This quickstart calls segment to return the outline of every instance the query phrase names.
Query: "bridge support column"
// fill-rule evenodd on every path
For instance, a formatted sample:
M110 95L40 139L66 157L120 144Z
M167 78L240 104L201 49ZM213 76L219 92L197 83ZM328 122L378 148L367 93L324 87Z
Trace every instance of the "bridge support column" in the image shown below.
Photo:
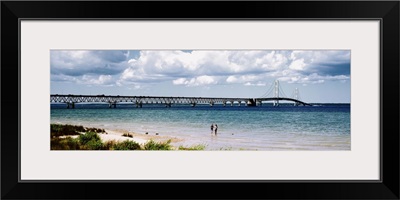
M231 104L231 108L233 106L234 102L232 100Z
M192 107L195 107L196 105L195 101L194 103L193 101L191 104Z
M226 102L224 100L223 105L225 108L226 106Z
M165 107L171 107L172 103L167 103L166 102Z
M247 103L247 106L251 107L255 107L256 105L256 101L253 99L249 99Z
M67 109L71 108L74 109L75 107L75 103L73 102L68 102L67 105Z
M214 106L214 102L211 101L210 104L211 108L212 107Z
M109 108L116 108L116 103L114 102L115 103L111 102L109 104Z
M241 101L238 101L238 105L240 108L241 104Z

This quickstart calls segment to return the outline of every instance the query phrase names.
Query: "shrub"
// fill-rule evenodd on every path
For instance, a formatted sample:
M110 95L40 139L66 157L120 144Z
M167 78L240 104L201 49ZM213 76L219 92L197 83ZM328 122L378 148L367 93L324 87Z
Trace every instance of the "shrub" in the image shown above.
M141 150L141 149L140 145L136 142L128 140L125 140L125 141L117 143L114 143L113 148L115 150Z
M68 138L51 138L51 147L50 145L51 150L77 150L81 149L79 142L77 139L74 139L70 137L66 137Z
M103 129L95 128L86 128L86 130L84 131L89 132L101 133L105 133L107 132Z
M87 133L79 135L78 140L79 138L79 142L84 145L88 143L89 141L94 140L95 142L100 141L101 143L101 138L99 137L97 133L91 132L87 132Z
M144 146L144 150L171 150L172 148L171 144L170 146L171 140L169 140L165 142L160 142L158 143L152 140L148 141Z
M110 141L108 141L104 143L103 142L103 146L102 149L105 150L114 150L114 146L118 143L114 140Z
M92 140L88 141L85 145L86 149L89 150L102 150L103 148L103 142L102 144L101 140Z
M56 137L66 135L79 135L81 131L82 132L85 132L85 128L82 126L66 125L55 124L51 124L50 127L51 137Z

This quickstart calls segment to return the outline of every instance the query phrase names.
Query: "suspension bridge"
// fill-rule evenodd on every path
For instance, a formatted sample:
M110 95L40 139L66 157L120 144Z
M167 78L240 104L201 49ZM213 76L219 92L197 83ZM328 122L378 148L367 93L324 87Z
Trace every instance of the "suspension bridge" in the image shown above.
M292 102L294 106L312 106L311 104L301 101L299 90L296 88L291 97L287 97L280 85L278 80L276 80L267 91L260 98L230 98L208 97L185 97L151 96L131 96L109 95L76 95L70 94L66 95L60 94L50 94L50 103L65 103L68 108L75 108L75 104L80 103L107 103L110 108L116 108L117 104L122 103L129 103L141 108L145 104L163 104L167 107L170 107L174 104L188 104L194 107L198 104L209 104L210 106L214 106L214 104L221 104L225 106L229 105L232 106L236 104L239 106L243 105L246 106L262 106L263 103L272 101L274 106L279 106L280 101L285 101Z

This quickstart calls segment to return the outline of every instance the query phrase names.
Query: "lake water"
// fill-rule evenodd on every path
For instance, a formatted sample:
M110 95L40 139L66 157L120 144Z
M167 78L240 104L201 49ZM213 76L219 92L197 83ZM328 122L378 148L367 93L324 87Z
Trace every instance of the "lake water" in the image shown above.
M187 146L198 144L206 145L206 150L285 150L313 150L322 151L351 150L350 119L350 104L320 104L316 106L294 106L290 104L282 104L278 108L268 104L255 107L240 106L236 105L223 107L217 104L212 107L208 105L197 105L193 108L189 105L174 105L168 108L160 104L144 104L142 108L137 108L131 104L118 104L116 108L108 108L108 104L76 104L74 109L66 109L66 104L51 104L51 123L71 124L110 129L122 129L141 134L149 133L151 136L156 134L176 137L184 139L180 144ZM213 122L218 124L218 135L212 137L210 127Z

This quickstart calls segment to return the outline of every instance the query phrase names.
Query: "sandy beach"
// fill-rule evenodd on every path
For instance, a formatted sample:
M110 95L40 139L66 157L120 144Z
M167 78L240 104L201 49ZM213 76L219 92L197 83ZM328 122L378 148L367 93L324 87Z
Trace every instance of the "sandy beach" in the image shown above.
M174 147L172 148L176 149L180 146L179 145L175 143L184 141L184 139L176 137L162 135L158 135L155 133L142 134L131 132L121 129L104 129L106 133L98 133L98 134L103 142L113 141L120 142L127 140L133 141L141 145L143 145L151 140L155 141L156 142L167 142L168 140L172 141L169 143ZM61 138L69 137L76 138L79 136L77 135L73 135L75 136L61 136ZM124 134L128 135L128 134L132 136L132 137L123 136ZM90 128L94 128L96 127L92 127ZM84 134L86 133L82 133L80 134ZM84 127L87 128L89 127Z
M104 134L99 134L103 142L114 140L118 142L126 140L129 140L134 141L140 144L143 144L151 140L158 142L164 142L170 140L171 140L171 144L174 145L174 143L182 141L183 139L175 137L159 135L155 135L155 133L154 132L152 136L151 133L147 134L142 134L131 132L127 132L129 131L118 129L120 130L115 130L105 129L105 130L107 134L103 133ZM129 134L133 136L131 137L121 136L124 134Z

